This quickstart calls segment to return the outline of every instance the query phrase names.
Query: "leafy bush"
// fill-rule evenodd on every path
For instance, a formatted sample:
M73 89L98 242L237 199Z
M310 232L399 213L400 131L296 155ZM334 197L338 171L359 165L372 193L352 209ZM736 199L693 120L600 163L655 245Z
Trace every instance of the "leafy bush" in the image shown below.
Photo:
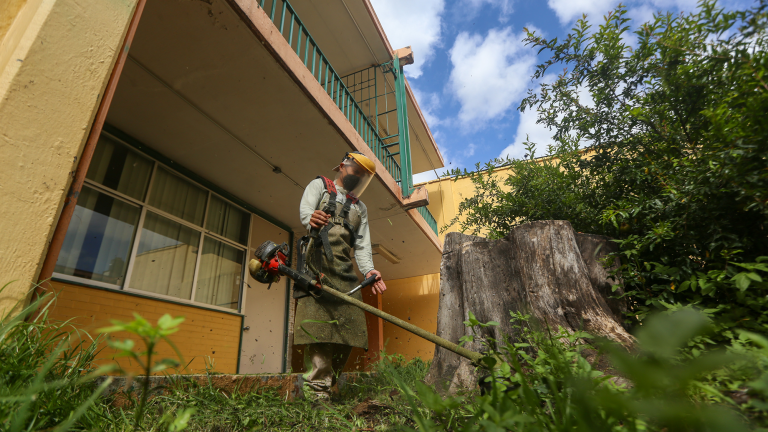
M715 312L722 330L739 326L763 333L768 329L765 316L768 237L768 88L765 79L768 61L766 32L768 1L762 0L752 9L727 12L706 0L697 12L683 16L659 15L630 35L626 10L620 6L599 28L592 28L585 19L579 21L564 40L549 40L530 32L526 40L531 47L551 53L551 58L539 66L533 78L549 78L552 68L563 67L563 72L522 101L519 110L537 109L539 123L551 128L554 137L548 148L551 158L534 159L535 144L529 143L529 160L491 161L483 172L453 174L470 176L478 193L460 204L458 222L462 230L501 238L515 225L541 219L569 219L575 230L614 237L621 247L622 272L634 319L674 303L693 304ZM510 170L505 176L497 170L502 164ZM637 38L634 49L627 41Z

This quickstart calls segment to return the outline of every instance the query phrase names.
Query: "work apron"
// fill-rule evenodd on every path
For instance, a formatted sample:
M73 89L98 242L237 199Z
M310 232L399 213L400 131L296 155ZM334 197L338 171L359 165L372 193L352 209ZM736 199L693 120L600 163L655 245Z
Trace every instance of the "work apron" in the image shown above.
M294 325L294 344L332 343L368 349L368 340L365 313L360 309L328 294L323 294L319 299L309 296L298 299ZM327 276L337 290L346 293L359 284L358 278L353 269L352 254L353 253L351 232L345 227L340 216L333 216L334 226L328 231L328 238L334 259L329 261L319 241L314 242L312 251L308 249L306 259L314 264L319 271ZM360 213L352 206L349 211L348 220L357 233L361 222ZM330 197L326 191L316 209L323 209ZM362 293L359 291L350 296L362 302ZM337 201L337 215L339 214L343 203ZM315 253L315 248L319 248L320 253ZM319 256L320 266L316 265Z

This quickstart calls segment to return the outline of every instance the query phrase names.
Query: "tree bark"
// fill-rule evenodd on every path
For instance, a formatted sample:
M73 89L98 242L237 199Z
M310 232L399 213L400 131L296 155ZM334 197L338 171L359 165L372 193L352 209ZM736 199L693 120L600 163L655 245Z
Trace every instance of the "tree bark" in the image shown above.
M614 298L624 294L623 286L619 278L610 276L610 272L618 269L622 263L616 258L611 262L604 262L608 255L619 251L619 246L608 237L594 234L575 233L576 242L583 260L587 269L589 279L591 284L596 291L605 301L614 319L620 323L624 323L627 306L626 300Z
M600 259L615 249L615 245L606 237L575 233L568 221L539 221L517 226L503 239L493 240L451 232L446 236L441 266L441 288L437 327L437 335L457 343L461 337L471 333L463 324L471 311L480 322L497 321L501 325L483 328L480 335L502 341L505 334L515 341L516 335L510 321L510 312L520 312L531 315L533 320L549 327L556 332L559 326L569 331L584 330L594 335L607 337L629 348L633 347L634 339L621 325L622 303L605 297L614 294L611 286L616 284L602 267ZM426 381L448 392L476 385L475 373L468 361L449 351L437 347ZM477 351L483 349L478 340L464 346Z

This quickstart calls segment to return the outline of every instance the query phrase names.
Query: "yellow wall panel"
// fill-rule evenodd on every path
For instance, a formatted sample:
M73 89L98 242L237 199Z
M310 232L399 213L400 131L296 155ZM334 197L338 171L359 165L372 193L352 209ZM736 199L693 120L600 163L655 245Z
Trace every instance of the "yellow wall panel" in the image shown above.
M437 324L437 313L439 301L439 288L440 278L438 273L422 276L386 281L388 290L382 295L384 311L409 322L425 330L435 333ZM423 339L392 324L384 322L384 330L385 352L390 353L399 353L409 360L418 357L427 360L433 358L434 344Z
M148 298L144 298L118 291L92 288L58 282L51 283L57 295L49 317L52 321L70 321L75 327L86 331L95 337L97 329L111 324L109 320L132 321L134 311L152 323L156 323L163 314L167 313L175 317L182 316L186 318L180 326L180 330L171 336L171 340L176 344L184 358L180 373L197 373L205 371L206 361L213 360L216 372L235 373L237 369L241 327L241 316ZM138 366L125 359L113 360L114 352L101 343L104 348L99 356L99 363L119 362L123 368L132 372L139 372ZM157 347L157 359L178 357L169 345L163 342ZM119 339L125 339L131 336L125 333L117 333L112 336ZM138 339L130 337L136 341L137 347L144 347Z

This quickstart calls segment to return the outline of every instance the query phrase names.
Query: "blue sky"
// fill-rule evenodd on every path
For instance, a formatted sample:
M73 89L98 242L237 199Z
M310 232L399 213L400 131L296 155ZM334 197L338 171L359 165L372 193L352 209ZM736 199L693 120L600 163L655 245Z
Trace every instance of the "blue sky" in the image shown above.
M446 168L437 170L439 175L452 168L473 168L477 162L483 163L500 156L521 157L526 153L522 143L527 135L543 149L551 137L551 132L536 124L535 112L528 111L521 116L517 109L528 89L539 87L531 78L535 65L546 59L546 52L538 57L533 49L524 45L524 26L548 38L564 36L582 14L586 14L593 25L602 24L604 14L621 3L617 0L544 0L540 1L486 0L371 0L394 49L410 45L414 51L415 63L406 67L405 71L445 160ZM654 11L689 12L696 8L697 0L632 0L623 2L635 24L650 20ZM752 4L751 0L727 0L720 3L727 8L742 7ZM415 175L415 182L436 178L434 172Z

